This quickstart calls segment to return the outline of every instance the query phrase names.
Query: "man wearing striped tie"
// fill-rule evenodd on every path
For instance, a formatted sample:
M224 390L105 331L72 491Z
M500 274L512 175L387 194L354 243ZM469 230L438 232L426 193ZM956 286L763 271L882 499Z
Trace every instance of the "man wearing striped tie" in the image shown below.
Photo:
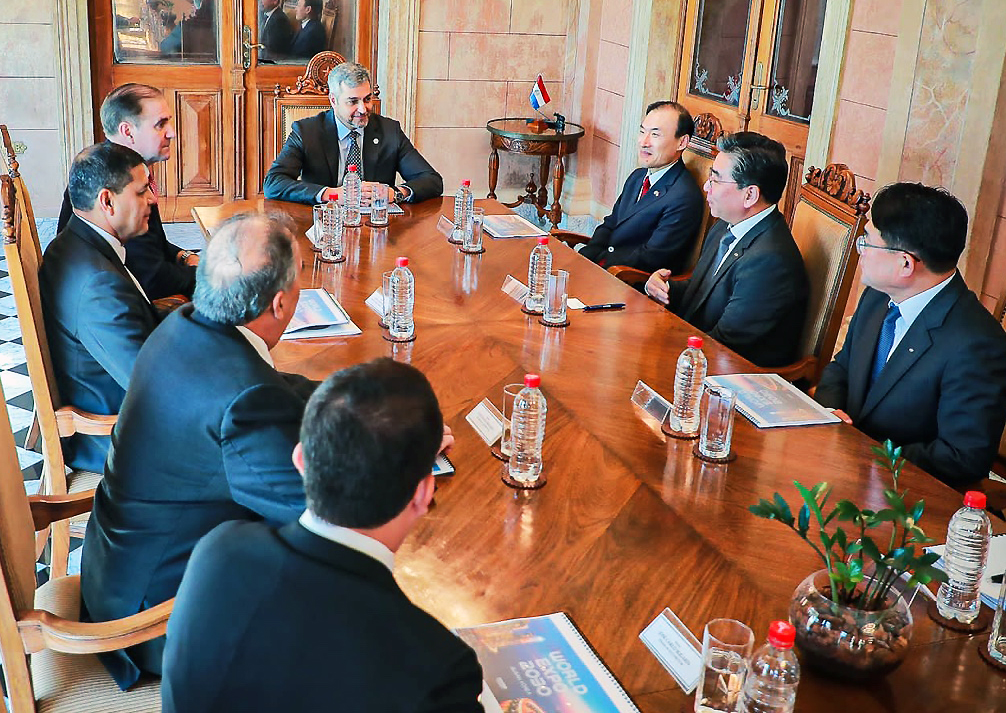
M638 141L638 158L641 167L630 174L612 211L596 229L590 241L580 250L580 254L603 266L624 265L650 272L662 268L678 273L684 270L698 234L702 218L702 194L695 180L681 161L681 156L694 130L694 122L686 109L676 102L660 101L649 105L639 130Z
M169 107L161 91L148 85L129 82L112 90L102 103L100 117L107 141L130 148L139 153L148 167L168 159L175 132ZM196 253L176 247L167 240L156 203L151 208L148 230L143 234L132 238L126 245L126 266L139 282L147 296L153 300L175 295L182 295L190 299L195 286L195 272L199 257ZM68 190L65 194L56 232L62 232L73 213ZM156 199L159 189L150 173L150 189Z
M376 193L384 192L392 202L417 202L443 194L443 179L410 142L397 121L372 113L373 93L369 71L360 64L347 62L334 67L328 78L331 109L293 123L290 134L264 180L264 191L266 198L310 204L339 199L343 181L349 167L355 165L363 183L363 205L368 206ZM396 186L396 173L402 177L403 182Z
M814 398L876 440L891 439L909 460L954 487L967 487L988 476L1006 421L1006 334L967 286L956 267L966 242L968 215L962 203L945 190L912 183L896 183L881 189L874 200L865 233L857 242L864 289L843 346L824 371Z

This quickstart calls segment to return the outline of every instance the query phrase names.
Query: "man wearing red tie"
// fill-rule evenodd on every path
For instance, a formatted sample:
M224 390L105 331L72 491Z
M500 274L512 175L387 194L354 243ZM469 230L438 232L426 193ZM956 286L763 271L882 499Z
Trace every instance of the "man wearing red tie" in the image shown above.
M107 141L130 148L139 153L148 167L168 159L175 132L169 107L161 91L151 86L130 82L116 88L104 100L100 110L100 117ZM191 298L195 285L195 267L198 262L198 254L182 249L167 241L156 203L151 207L148 231L127 242L125 265L139 282L147 296L152 300L178 294ZM73 213L68 191L65 194L56 232L62 232ZM150 188L156 199L159 192L151 172Z
M596 229L591 239L579 253L602 266L625 265L649 272L665 267L676 274L684 269L700 227L702 216L702 192L680 159L694 130L694 123L687 110L677 102L661 101L649 105L639 131L639 161L641 167L630 174L612 211Z

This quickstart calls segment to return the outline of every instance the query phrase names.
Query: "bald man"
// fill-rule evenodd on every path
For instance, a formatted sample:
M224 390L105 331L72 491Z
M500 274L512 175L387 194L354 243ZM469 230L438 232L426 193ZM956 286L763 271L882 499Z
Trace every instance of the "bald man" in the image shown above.
M194 303L175 310L151 335L137 357L135 369L113 436L103 481L98 487L84 545L81 589L86 614L91 621L105 621L137 613L174 596L196 541L217 525L228 520L261 520L276 528L297 520L306 507L302 479L291 461L306 403L317 383L300 376L278 373L268 352L278 342L298 303L301 257L286 216L255 213L236 216L219 228L198 266ZM132 686L142 671L160 675L163 637L132 648L104 655L105 664L122 689Z

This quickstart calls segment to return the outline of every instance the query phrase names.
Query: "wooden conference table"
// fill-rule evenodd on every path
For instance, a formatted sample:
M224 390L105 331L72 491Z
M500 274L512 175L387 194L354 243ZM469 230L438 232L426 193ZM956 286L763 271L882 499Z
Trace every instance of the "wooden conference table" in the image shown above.
M354 337L281 343L274 351L277 367L319 379L342 367L388 355L411 363L429 376L457 441L451 455L457 474L440 480L435 506L396 555L396 578L409 596L451 628L565 610L644 712L691 710L691 703L637 636L667 606L700 638L706 620L731 617L750 624L760 646L771 620L787 617L791 594L801 579L822 566L811 548L780 524L756 518L746 508L777 490L792 504L798 497L791 481L833 483L832 502L849 497L863 507L884 508L882 489L890 484L887 473L872 463L870 440L848 425L759 430L738 415L733 439L738 459L727 465L706 465L691 455L692 443L665 438L629 400L638 378L669 397L676 358L694 329L554 240L552 267L570 270L569 294L587 303L626 302L624 312L572 312L568 329L546 329L499 290L507 273L525 281L531 240L486 240L487 253L468 257L446 242L435 226L440 213L452 211L450 199L405 206L406 216L392 217L390 228L347 230L347 261L336 266L315 260L305 238L302 286L321 286L333 293L364 333ZM926 616L921 595L913 607L915 626L910 653L899 669L873 684L847 685L804 670L797 699L797 711L1006 711L1006 680L979 659L976 639L940 628ZM486 395L498 406L504 385L521 381L525 372L540 372L548 409L544 456L548 484L539 491L514 491L500 482L501 467L464 417ZM364 303L400 254L409 257L416 282L416 342L394 345L384 340L375 315ZM941 542L960 494L910 465L900 479L911 500L925 498L924 530ZM205 232L241 209L285 209L305 231L311 220L308 206L259 200L192 211ZM750 363L708 339L709 374L752 371ZM496 201L478 201L490 214L508 212Z

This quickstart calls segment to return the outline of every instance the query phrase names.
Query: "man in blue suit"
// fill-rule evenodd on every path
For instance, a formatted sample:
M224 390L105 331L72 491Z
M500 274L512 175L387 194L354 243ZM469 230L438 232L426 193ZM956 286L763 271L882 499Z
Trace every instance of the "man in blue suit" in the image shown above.
M294 37L290 52L291 57L310 59L320 52L326 49L326 39L325 28L321 21L322 7L322 0L298 0L295 10L295 16L300 24L299 30Z
M898 183L883 188L875 197L865 235L857 241L864 291L851 322L844 345L824 371L814 397L845 420L877 440L888 439L903 447L904 457L949 484L963 489L988 475L1006 420L1006 334L967 286L955 266L966 244L968 215L963 205L945 190L912 183Z
M684 270L701 225L703 205L702 192L680 158L694 130L694 123L688 111L677 102L661 101L649 105L639 131L639 161L642 167L631 173L612 211L596 229L590 240L579 253L602 266L625 265L649 272L662 268L678 273Z

